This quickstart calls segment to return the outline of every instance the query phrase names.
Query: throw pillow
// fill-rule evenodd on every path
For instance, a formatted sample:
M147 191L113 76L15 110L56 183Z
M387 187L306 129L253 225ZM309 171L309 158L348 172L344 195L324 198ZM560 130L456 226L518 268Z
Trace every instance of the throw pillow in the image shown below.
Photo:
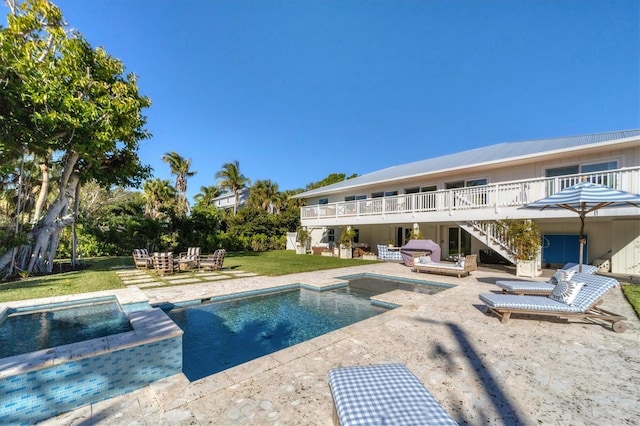
M430 256L421 256L417 258L417 263L420 264L427 264L432 263Z
M577 296L579 292L585 283L583 282L566 281L562 280L554 288L552 292L549 296L552 300L571 305Z
M456 262L456 266L464 268L465 264L465 260L466 259L462 258L460 259Z
M549 283L553 284L557 284L561 281L571 281L571 280L575 274L575 270L568 270L558 269L554 274L549 280Z

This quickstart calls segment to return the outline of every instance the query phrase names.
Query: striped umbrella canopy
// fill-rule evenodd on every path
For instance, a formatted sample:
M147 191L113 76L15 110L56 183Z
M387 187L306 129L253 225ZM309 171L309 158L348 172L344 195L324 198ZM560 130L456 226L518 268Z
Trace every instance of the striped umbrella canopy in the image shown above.
M624 191L612 189L606 186L584 181L566 188L548 197L535 201L521 208L526 209L564 209L572 211L578 214L581 220L580 239L580 250L579 269L581 273L582 266L584 237L584 226L585 216L589 213L602 208L615 207L625 207L634 206L640 208L640 195L634 194Z

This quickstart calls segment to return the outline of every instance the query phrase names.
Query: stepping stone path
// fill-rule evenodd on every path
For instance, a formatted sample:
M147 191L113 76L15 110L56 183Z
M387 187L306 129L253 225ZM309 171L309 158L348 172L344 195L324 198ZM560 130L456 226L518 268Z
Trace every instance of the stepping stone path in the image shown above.
M134 286L142 288L156 287L174 285L200 283L209 282L221 280L232 279L239 277L249 277L259 275L254 273L249 273L238 270L229 270L200 272L196 271L182 272L171 275L163 275L165 276L156 275L153 271L138 269L132 267L126 268L119 267L113 269L118 276L126 286Z

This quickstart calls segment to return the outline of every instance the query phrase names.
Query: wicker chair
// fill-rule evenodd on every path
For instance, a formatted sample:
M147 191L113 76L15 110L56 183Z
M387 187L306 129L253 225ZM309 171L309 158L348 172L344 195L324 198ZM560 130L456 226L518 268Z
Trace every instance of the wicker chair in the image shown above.
M193 267L199 267L200 260L201 254L201 247L189 247L187 251L179 254L178 258L180 262L192 262Z
M153 265L155 272L159 275L173 274L176 269L176 265L174 261L172 252L163 252L161 253L157 252L153 254L152 258L153 260Z
M225 249L218 249L211 255L202 256L200 260L200 264L199 265L200 269L209 270L220 270L222 269L226 251Z
M134 249L132 253L135 267L143 269L149 269L153 267L152 257L150 257L147 249Z

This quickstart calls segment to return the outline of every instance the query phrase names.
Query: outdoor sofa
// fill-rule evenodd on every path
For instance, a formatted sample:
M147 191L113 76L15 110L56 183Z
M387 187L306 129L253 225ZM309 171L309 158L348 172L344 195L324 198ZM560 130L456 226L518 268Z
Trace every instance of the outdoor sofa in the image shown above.
M477 254L467 255L467 256L455 263L449 262L433 262L429 256L419 256L414 259L412 270L418 273L420 272L424 272L449 275L455 275L459 278L464 275L468 275L473 271L477 270Z

